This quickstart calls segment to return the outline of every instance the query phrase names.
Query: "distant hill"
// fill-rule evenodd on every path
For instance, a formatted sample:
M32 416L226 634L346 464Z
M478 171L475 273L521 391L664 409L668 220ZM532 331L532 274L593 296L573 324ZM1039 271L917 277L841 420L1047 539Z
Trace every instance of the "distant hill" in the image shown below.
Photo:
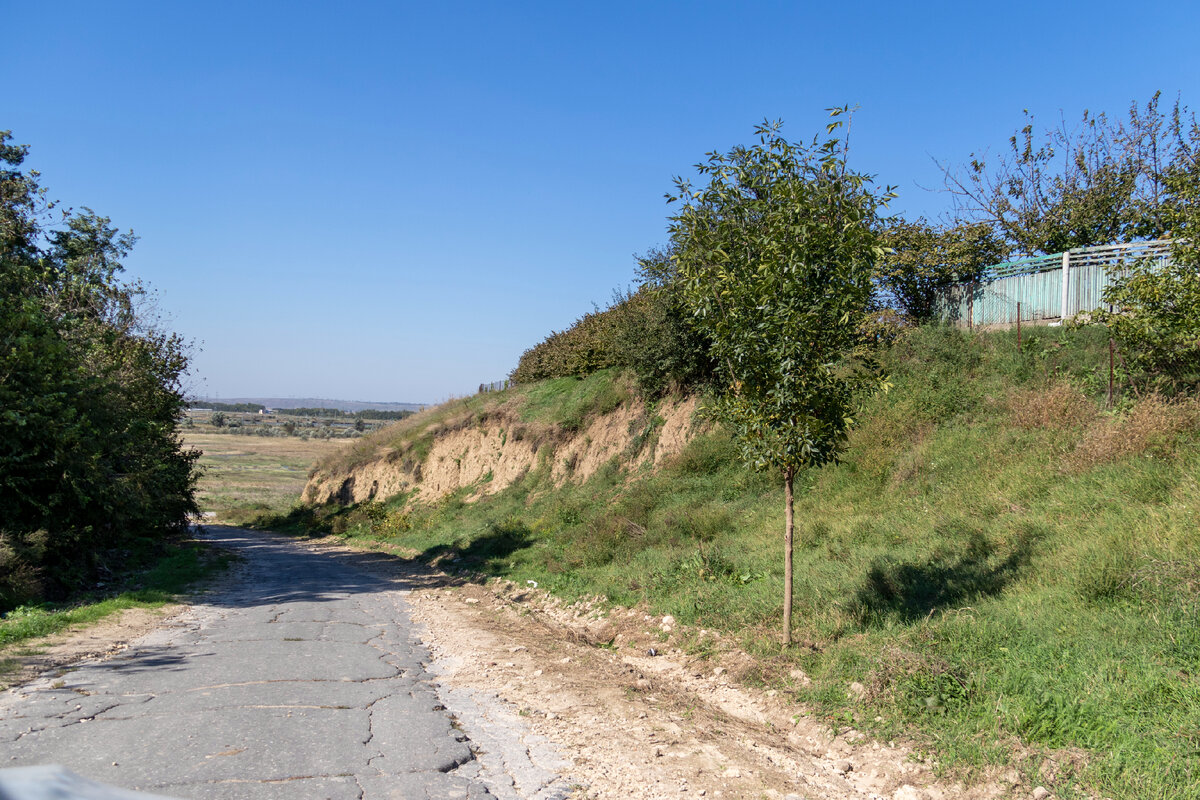
M253 403L272 408L331 408L349 412L368 410L387 411L417 411L423 409L428 404L396 402L380 402L352 401L323 398L290 398L244 397L224 398L214 397L192 398L195 403L217 402L229 404L244 403Z

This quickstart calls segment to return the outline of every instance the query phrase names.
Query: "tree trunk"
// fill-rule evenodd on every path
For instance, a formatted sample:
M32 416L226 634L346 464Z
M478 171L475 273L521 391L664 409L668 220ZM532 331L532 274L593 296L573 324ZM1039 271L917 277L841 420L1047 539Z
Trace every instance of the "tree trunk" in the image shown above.
M794 468L789 466L785 470L785 497L786 501L785 522L785 554L783 643L785 647L791 645L791 624L793 581L793 534L794 526L793 503L793 486Z

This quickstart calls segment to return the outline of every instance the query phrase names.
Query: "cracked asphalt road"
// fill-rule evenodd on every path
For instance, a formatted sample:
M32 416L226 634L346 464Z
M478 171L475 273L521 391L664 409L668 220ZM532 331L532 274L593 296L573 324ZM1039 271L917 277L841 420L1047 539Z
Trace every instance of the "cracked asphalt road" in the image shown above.
M57 762L94 781L182 798L428 798L492 798L469 740L439 699L437 686L426 668L430 656L411 628L402 595L411 585L404 576L370 567L384 555L316 551L284 537L213 526L205 537L245 557L230 576L182 615L109 660L82 664L58 677L45 677L0 696L0 768Z

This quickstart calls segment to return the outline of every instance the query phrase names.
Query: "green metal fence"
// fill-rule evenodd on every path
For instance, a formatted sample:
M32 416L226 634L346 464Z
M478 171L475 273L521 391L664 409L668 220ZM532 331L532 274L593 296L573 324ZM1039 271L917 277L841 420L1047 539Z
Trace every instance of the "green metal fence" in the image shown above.
M1132 263L1146 258L1162 263L1169 257L1170 242L1166 240L1151 241L1073 249L1064 253L1005 262L988 268L981 282L950 287L939 299L939 310L944 321L968 327L1007 327L1018 322L1052 323L1101 307L1104 289Z

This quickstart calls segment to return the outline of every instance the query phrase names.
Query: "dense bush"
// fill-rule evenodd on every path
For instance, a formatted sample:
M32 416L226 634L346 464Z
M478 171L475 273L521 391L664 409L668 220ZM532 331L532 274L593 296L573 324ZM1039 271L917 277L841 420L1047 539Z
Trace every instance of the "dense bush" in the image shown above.
M631 371L643 396L655 397L672 388L697 387L707 383L712 370L706 343L694 329L680 300L669 253L652 251L639 260L642 284L637 291L618 294L608 309L585 315L566 331L552 333L541 343L524 353L511 376L515 383L525 383L548 378L583 377L601 369L615 367Z
M8 132L0 132L0 611L39 597L61 597L112 569L135 544L183 529L193 505L195 453L183 450L174 426L185 407L178 383L188 364L180 338L148 325L136 311L141 288L119 283L120 262L134 242L132 234L120 235L107 219L88 211L68 218L60 229L47 231L44 221L50 214L35 174L19 171L27 148L8 145Z
M598 310L583 316L569 328L560 332L552 331L546 339L524 353L510 377L515 383L526 383L549 378L574 376L582 377L601 369L616 366L617 307L602 311Z
M1107 324L1139 381L1159 390L1169 391L1200 386L1200 124L1193 118L1189 127L1179 126L1172 161L1164 179L1167 202L1163 217L1172 238L1172 251L1169 263L1162 265L1149 261L1138 262L1105 290L1104 301L1116 308L1116 312L1099 312L1098 319Z

